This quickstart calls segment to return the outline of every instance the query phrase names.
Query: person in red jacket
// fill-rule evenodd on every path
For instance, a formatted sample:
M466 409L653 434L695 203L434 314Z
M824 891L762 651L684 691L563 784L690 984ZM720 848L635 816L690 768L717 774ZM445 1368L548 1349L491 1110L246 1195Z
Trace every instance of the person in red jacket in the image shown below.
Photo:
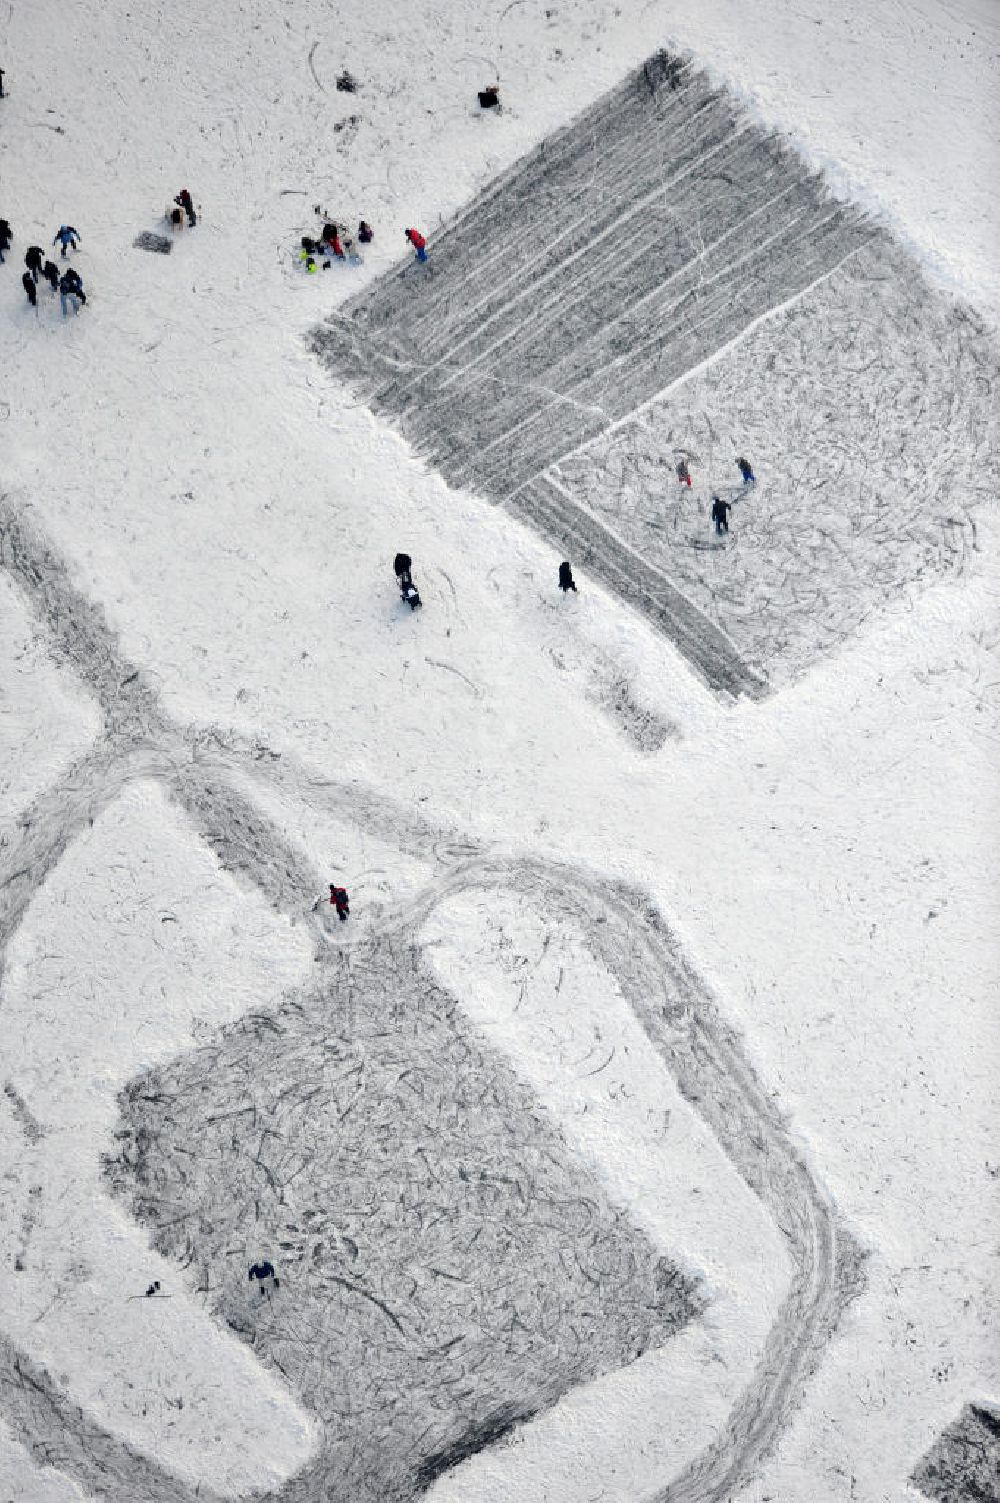
M422 262L427 261L426 243L426 239L419 231L414 228L407 228L404 232L405 236L415 250L417 259Z
M342 922L347 921L349 914L349 900L348 893L345 888L330 884L330 905L335 906L338 917Z

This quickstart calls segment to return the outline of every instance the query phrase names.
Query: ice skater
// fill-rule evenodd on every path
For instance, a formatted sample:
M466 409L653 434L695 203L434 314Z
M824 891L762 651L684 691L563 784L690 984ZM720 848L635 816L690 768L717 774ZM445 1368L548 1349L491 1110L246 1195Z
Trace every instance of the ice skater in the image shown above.
M690 488L692 485L692 479L686 458L681 458L676 465L676 470L677 478L680 484L685 484Z
M562 561L559 566L558 579L559 587L564 594L570 590L577 593L577 588L574 580L570 563L567 561Z
M60 244L61 248L61 257L66 258L68 248L77 251L80 240L79 232L73 226L64 224L59 227L53 240L52 245Z
M173 201L183 209L187 216L187 220L189 227L195 227L197 223L197 217L190 192L187 188L183 188L175 197Z
M280 1282L276 1275L273 1264L267 1260L262 1260L261 1262L252 1264L249 1269L249 1282L257 1282L259 1287L259 1294L261 1298L270 1298L271 1294L280 1287Z
M9 222L5 219L0 219L0 265L5 261L5 252L10 249L12 238L12 231Z
M37 284L39 274L43 271L44 253L40 247L33 245L28 248L24 259L25 265Z
M755 486L756 480L752 467L745 457L741 456L735 461L741 475L744 488L749 488Z
M22 284L29 302L32 307L37 309L37 293L35 280L30 270L26 270L22 276Z
M730 503L723 500L717 495L712 496L711 519L715 525L716 535L729 532L729 523L728 518L731 507Z
M349 917L349 896L346 888L340 887L330 883L330 905L335 907L338 918L341 922L346 922Z
M407 228L404 232L405 237L410 243L415 251L417 260L421 262L426 262L428 258L426 248L426 239L419 231L414 228Z

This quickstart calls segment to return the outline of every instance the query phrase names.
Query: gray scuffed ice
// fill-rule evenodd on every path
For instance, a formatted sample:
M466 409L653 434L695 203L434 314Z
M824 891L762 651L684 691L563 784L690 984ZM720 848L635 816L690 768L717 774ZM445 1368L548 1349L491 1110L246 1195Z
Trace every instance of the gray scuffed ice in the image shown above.
M405 265L346 304L311 336L313 349L453 482L502 505L652 622L718 694L758 696L855 632L865 618L919 582L960 568L975 543L974 507L1000 484L999 350L976 318L930 290L911 258L850 206L836 202L781 141L757 127L688 60L658 54L605 98L500 177L434 238L427 267ZM712 537L708 515L713 490L735 499L736 456L746 452L764 482L737 503L726 540ZM696 485L678 487L674 467L679 451L688 457Z

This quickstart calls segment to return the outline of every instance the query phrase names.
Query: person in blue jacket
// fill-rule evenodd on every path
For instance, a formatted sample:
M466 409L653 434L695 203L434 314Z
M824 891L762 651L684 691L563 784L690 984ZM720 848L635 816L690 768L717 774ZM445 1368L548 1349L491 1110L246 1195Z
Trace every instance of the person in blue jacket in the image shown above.
M80 238L79 233L73 226L63 224L58 230L52 242L53 246L60 243L62 257L66 256L68 249L77 250Z

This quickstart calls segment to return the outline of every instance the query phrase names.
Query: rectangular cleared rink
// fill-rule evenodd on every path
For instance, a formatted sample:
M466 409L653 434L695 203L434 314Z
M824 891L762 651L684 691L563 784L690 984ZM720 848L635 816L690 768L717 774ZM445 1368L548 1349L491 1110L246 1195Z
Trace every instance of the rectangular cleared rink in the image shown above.
M450 481L506 507L661 630L712 689L726 697L760 693L800 673L916 583L965 568L977 545L973 510L999 485L998 350L977 316L930 289L908 253L848 205L835 202L782 143L756 126L690 63L660 54L484 191L454 222L432 236L428 263L407 263L340 309L313 335L313 349ZM715 491L734 504L731 533L713 537L707 511ZM740 492L734 459L745 451L762 481L752 493ZM678 486L674 464L689 460L695 486Z
M428 265L406 265L352 302L315 335L315 347L341 376L347 376L376 411L397 419L417 451L431 459L449 481L506 504L553 541L584 556L590 570L656 620L715 688L739 694L758 684L730 642L671 583L542 478L548 468L592 440L729 342L756 320L827 274L874 233L854 210L833 201L780 142L757 129L691 64L660 53L631 75L621 86L494 183L432 242Z

